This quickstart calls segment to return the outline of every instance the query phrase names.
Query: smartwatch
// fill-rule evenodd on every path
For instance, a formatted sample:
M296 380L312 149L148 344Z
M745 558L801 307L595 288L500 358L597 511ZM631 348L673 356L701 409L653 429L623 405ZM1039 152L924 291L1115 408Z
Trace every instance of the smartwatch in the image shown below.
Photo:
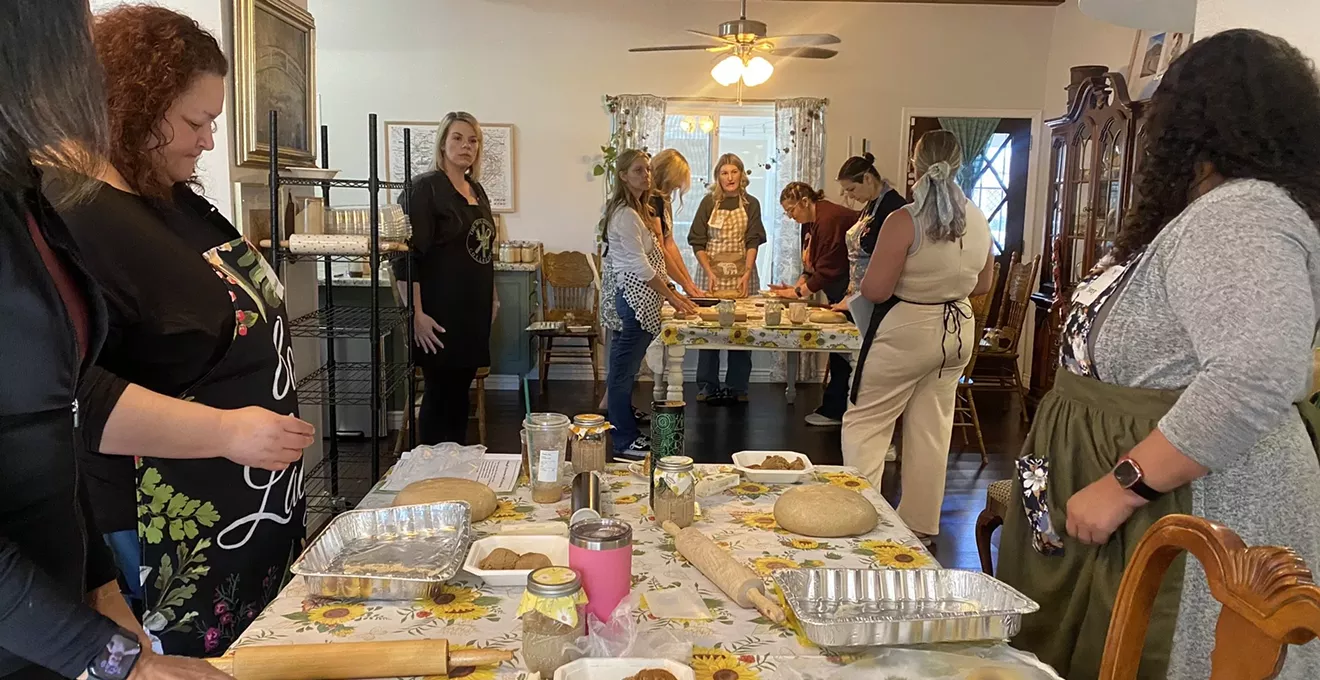
M1154 501L1161 497L1164 493L1155 490L1144 482L1144 472L1139 464L1129 458L1123 458L1113 469L1112 474L1120 486L1133 492L1147 501Z
M111 637L104 648L96 655L87 667L87 675L94 680L127 680L140 657L142 649L140 641L134 633L120 627Z

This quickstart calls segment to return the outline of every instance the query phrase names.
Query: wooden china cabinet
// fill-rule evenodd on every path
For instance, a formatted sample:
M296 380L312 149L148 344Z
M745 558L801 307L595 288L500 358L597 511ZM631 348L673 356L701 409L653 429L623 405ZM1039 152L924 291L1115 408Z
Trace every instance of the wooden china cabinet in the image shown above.
M1073 288L1112 247L1133 196L1134 178L1139 169L1144 138L1143 103L1130 100L1125 79L1118 73L1104 73L1104 67L1077 67L1069 90L1070 106L1065 116L1047 122L1051 135L1049 202L1042 243L1045 263L1038 290L1031 298L1036 305L1033 362L1030 393L1034 403L1051 388L1058 362L1060 329Z

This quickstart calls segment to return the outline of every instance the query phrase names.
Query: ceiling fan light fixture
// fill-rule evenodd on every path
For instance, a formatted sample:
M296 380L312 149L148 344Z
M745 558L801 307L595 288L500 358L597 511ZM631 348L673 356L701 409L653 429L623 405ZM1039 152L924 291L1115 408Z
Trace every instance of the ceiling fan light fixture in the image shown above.
M746 64L743 70L742 77L745 84L750 87L754 87L764 83L770 78L774 71L774 67L769 61L762 57L757 56L750 59Z
M744 65L741 58L734 55L730 55L721 60L712 68L711 73L712 78L718 83L723 86L729 86L734 84L744 75Z

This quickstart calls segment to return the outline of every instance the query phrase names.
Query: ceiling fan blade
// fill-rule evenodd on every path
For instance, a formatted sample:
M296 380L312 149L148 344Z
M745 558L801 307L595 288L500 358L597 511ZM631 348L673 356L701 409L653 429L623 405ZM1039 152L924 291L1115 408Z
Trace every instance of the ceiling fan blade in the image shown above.
M734 42L724 37L692 29L687 29L686 32L723 43L729 43Z
M718 52L728 50L729 46L691 45L670 45L668 46L658 46L631 48L629 52L656 52L679 51L703 51Z
M801 47L797 48L783 48L770 50L769 53L775 56L784 57L819 59L826 59L834 57L839 53L835 50L815 47Z
M760 42L771 42L774 48L791 48L837 44L842 42L839 37L829 34L789 34L791 35L772 36L764 38Z

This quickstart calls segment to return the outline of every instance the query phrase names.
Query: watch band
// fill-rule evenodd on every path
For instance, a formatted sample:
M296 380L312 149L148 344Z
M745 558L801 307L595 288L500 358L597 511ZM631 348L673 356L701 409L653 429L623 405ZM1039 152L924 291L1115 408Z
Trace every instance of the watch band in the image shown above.
M1137 462L1124 457L1115 467L1112 473L1120 485L1148 501L1154 501L1160 498L1164 493L1152 488L1144 482L1144 472ZM1131 472L1120 473L1119 469L1125 467L1130 468ZM1131 477L1128 481L1124 481L1124 476Z
M140 657L142 649L136 634L121 627L111 637L105 646L89 664L86 670L89 677L96 680L127 680Z

